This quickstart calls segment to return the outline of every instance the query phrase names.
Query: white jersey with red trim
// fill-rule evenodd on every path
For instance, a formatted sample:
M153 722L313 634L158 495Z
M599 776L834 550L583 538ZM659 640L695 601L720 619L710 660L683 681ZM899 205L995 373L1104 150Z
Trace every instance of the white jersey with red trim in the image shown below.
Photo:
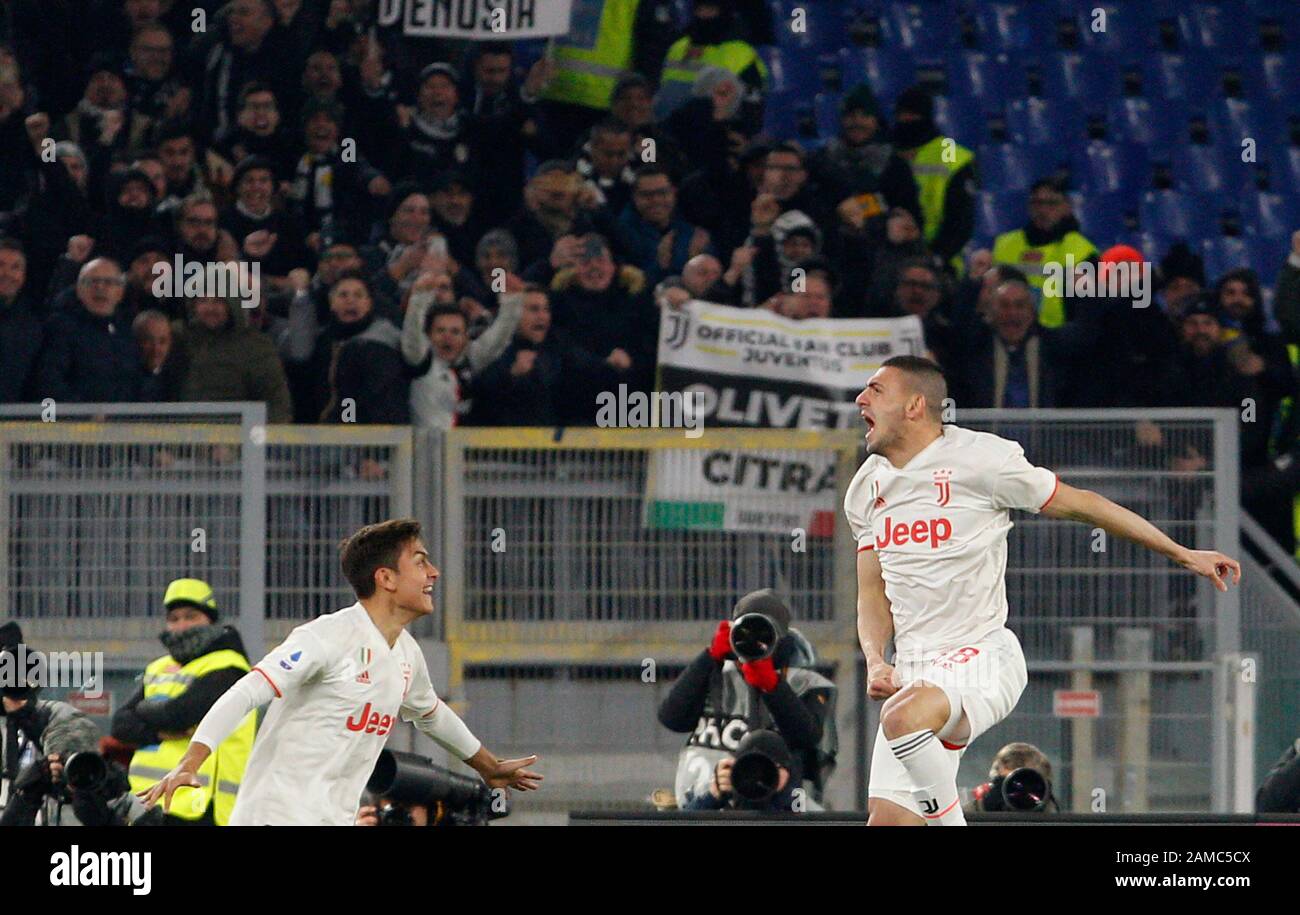
M405 629L391 648L360 603L299 626L252 669L267 679L277 695L259 729L232 814L231 825L353 825L362 792L399 716L408 721L432 714L439 705L420 646Z
M952 648L977 642L1006 625L1008 610L1005 581L1010 508L1039 512L1054 495L1059 481L1052 471L1029 464L1019 444L988 433L945 425L940 436L898 469L882 455L872 454L861 466L846 492L845 511L859 550L876 550L892 611L896 652L903 657L920 659Z

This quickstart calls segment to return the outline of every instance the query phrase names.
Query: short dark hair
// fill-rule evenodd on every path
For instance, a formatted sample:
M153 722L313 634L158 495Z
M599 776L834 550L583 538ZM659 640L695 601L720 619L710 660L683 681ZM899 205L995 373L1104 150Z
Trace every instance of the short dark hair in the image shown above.
M26 252L21 240L15 237L6 236L0 238L0 251L14 251L26 258Z
M663 176L669 179L670 184L676 184L672 181L672 177L668 170L661 166L656 164L646 164L640 166L634 171L633 180L634 186L643 179L652 177Z
M598 135L618 136L632 133L631 129L628 125L614 117L608 117L595 124L591 129L590 138L594 140Z
M912 355L897 355L882 362L881 367L893 367L908 375L916 384L918 391L926 398L928 414L936 420L941 418L944 400L948 397L947 383L943 370L936 362L924 357Z
M240 92L238 98L238 107L241 108L245 105L249 96L262 93L271 94L276 101L278 107L279 101L273 88L270 84L260 81L254 80L245 83Z
M364 599L374 595L376 587L374 573L382 567L396 570L401 553L406 544L421 537L421 523L413 518L393 519L364 526L342 542L340 546L340 558L342 571L359 598Z
M464 312L456 305L442 305L431 308L425 315L423 331L426 335L432 330L435 320L439 317L454 315L462 319L462 320L468 328L469 321Z

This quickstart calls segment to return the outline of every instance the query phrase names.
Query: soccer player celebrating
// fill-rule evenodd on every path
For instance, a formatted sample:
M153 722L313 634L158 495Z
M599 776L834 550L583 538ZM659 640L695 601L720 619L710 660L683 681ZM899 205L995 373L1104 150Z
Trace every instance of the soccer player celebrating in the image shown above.
M499 761L434 692L423 653L405 626L433 610L432 589L439 575L421 540L420 522L401 518L363 527L342 545L341 567L360 600L354 605L298 627L218 700L199 724L181 761L161 782L141 794L150 805L162 798L166 810L177 787L199 785L197 773L201 764L250 711L268 703L272 705L257 736L230 819L230 825L353 825L364 787L399 715L475 769L490 787L533 790L543 777L527 768L537 757Z
M1029 464L1019 444L995 436L941 423L941 407L948 393L941 369L928 359L901 355L885 361L855 400L867 425L868 456L846 491L845 512L858 545L858 634L868 667L869 697L885 700L871 762L868 798L869 825L965 825L956 787L957 764L967 744L1011 713L1028 681L1021 644L1006 624L1008 610L1005 589L1009 509L1016 508L1093 525L1162 554L1226 592L1229 571L1234 584L1241 578L1239 562L1219 552L1192 550L1178 544L1141 517L1096 493L1062 484L1052 471ZM884 660L889 638L895 641L894 664Z

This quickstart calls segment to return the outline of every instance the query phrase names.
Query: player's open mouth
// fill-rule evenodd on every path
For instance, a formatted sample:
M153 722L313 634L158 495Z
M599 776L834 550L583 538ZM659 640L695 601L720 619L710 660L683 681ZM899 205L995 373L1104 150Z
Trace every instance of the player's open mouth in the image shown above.
M432 596L433 591L433 586L429 585L422 589L424 594Z

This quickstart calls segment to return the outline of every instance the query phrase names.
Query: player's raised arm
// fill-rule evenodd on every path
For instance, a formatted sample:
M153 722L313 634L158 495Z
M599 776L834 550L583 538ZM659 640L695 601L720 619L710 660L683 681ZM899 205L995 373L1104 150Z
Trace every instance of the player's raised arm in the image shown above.
M1164 555L1184 568L1210 579L1218 590L1227 591L1226 578L1231 571L1233 584L1239 583L1241 575L1240 562L1216 550L1192 550L1177 543L1141 516L1095 492L1073 487L1060 483L1054 495L1040 511L1046 516L1076 521L1102 528L1108 533L1126 539Z
M893 619L889 600L886 594L880 563L874 549L862 548L857 555L857 581L858 585L857 616L858 635L868 668L869 696L873 699L886 699L899 688L894 680L892 666L885 661L884 653L889 640L893 634Z

